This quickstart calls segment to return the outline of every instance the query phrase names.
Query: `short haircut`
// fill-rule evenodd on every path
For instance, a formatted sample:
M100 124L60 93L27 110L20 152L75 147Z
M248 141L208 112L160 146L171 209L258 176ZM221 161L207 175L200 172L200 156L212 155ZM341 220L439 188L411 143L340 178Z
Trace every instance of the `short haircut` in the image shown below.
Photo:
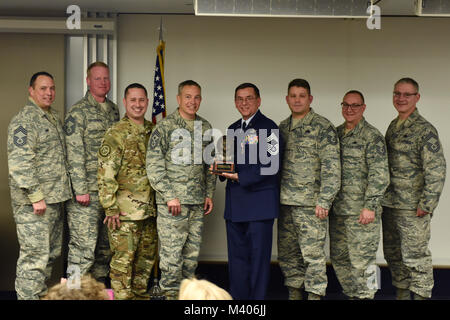
M355 94L359 95L362 100L362 101L364 105L365 101L363 94L360 91L356 90L351 90L347 92L346 92L344 96L344 97L348 95L349 94Z
M256 96L256 98L260 98L260 92L257 86L252 83L243 83L236 87L235 92L235 99L236 97L237 91L240 90L247 88L253 88Z
M399 84L401 83L405 83L413 85L416 91L419 92L419 85L415 80L411 78L405 77L406 78L402 78L395 83L394 88Z
M148 94L146 89L142 84L138 83L133 83L129 85L128 85L125 90L124 93L124 97L126 97L129 89L136 88L145 90L144 91L147 98L148 96Z
M104 284L95 280L91 275L87 274L82 276L80 280L80 284L79 288L73 288L68 285L67 281L55 285L49 289L47 293L41 300L109 300L109 296L105 290L106 288Z
M199 280L195 278L189 279L184 279L181 283L179 291L179 300L233 300L231 296L227 291L223 289L211 282L207 280Z
M54 80L53 76L49 73L45 71L41 71L32 75L32 77L30 79L29 86L34 88L35 83L36 79L40 76L45 76L49 77L53 80Z
M178 95L181 95L182 89L186 86L194 86L198 87L201 92L201 87L198 83L193 80L186 80L182 82L178 85Z
M291 87L298 87L305 88L308 92L309 95L311 95L311 92L310 85L307 80L302 79L298 78L293 80L288 84L288 94Z
M97 67L103 67L109 70L109 66L105 63L100 61L97 61L92 63L88 66L87 71L87 77L91 76L90 75L90 72L92 68Z

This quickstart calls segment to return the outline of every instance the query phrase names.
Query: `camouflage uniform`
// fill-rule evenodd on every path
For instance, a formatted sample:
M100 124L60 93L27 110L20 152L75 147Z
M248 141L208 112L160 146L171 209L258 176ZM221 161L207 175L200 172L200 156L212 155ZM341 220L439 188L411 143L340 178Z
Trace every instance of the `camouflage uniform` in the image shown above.
M382 201L383 209L382 221L383 229L383 244L384 254L392 273L393 285L402 289L408 289L423 297L430 297L434 283L431 253L429 247L431 214L420 217L415 216L418 207L427 212L433 213L438 203L444 184L446 173L446 162L437 131L429 122L422 117L416 109L406 120L403 124L397 127L398 118L393 120L387 130L386 135L391 182Z
M161 279L161 289L165 291L168 298L176 298L180 283L182 279L194 276L197 265L197 259L199 254L203 221L205 197L212 198L215 190L216 177L209 173L209 166L204 162L202 157L203 151L210 142L201 140L205 131L211 129L210 123L196 114L195 130L189 127L186 122L180 115L178 109L158 124L151 135L147 155L147 174L152 187L156 190L156 201L158 210L157 225L161 248L160 257ZM178 197L181 204L181 213L177 216L173 216L168 210L167 202ZM174 139L181 134L180 128L187 136L192 142L183 146L179 139ZM184 162L177 157L184 149ZM200 141L202 145L200 150L194 141ZM201 129L197 124L201 123Z
M76 201L75 197L67 205L68 222L70 233L68 260L69 267L74 266L79 267L81 275L91 271L96 280L108 276L109 262L111 258L106 227L103 226L104 212L98 198L97 173L97 153L106 130L115 122L119 120L119 112L117 106L107 99L107 110L103 110L101 106L88 90L84 98L72 106L66 116L64 128L66 135L66 141L70 174L73 190L76 195L90 194L90 206L83 206Z
M370 278L374 276L373 272L380 238L381 218L381 200L389 183L389 173L387 155L384 137L378 130L363 119L349 132L345 134L345 123L337 128L340 143L341 161L341 188L336 197L330 217L330 258L339 281L346 295L353 298L364 299L373 299L376 289L371 286ZM375 212L375 220L369 224L363 225L358 222L361 212L364 208Z
M122 212L128 215L120 216L121 226L114 230L108 229L109 238L112 254L110 275L112 288L116 299L150 298L146 293L152 267L154 263L157 245L156 222L156 211L154 191L150 186L147 176L145 166L146 149L153 124L146 120L143 126L139 126L125 116L121 121L111 127L106 133L98 154L98 176L99 198L107 216L114 216Z
M8 155L9 181L13 213L17 229L18 239L20 246L20 253L17 264L15 288L19 299L37 299L46 294L47 288L45 283L51 276L52 264L61 253L61 247L63 224L62 216L63 202L71 198L70 182L65 158L66 154L63 130L58 114L50 107L47 113L31 100L26 105L11 121L8 128ZM47 208L43 215L34 215L32 203L45 200Z
M286 144L281 173L281 187L280 198L281 208L278 223L278 257L281 269L285 278L285 286L293 288L300 288L305 284L305 290L321 296L325 295L327 284L325 243L328 219L321 220L315 216L316 204L326 209L330 209L333 200L340 187L340 170L339 145L336 130L332 123L325 118L317 114L312 110L293 128L291 124L291 116L280 123L279 127L281 135Z

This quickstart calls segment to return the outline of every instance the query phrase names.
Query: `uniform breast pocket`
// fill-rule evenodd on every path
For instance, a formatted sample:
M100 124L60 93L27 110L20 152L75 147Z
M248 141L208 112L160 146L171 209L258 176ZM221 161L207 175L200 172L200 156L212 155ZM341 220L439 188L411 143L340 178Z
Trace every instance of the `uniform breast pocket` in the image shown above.
M170 150L167 154L170 156L170 160L174 163L182 165L188 165L192 163L193 159L193 154L192 150L191 141L187 137L183 139L175 137L170 141Z
M341 152L344 162L349 161L356 164L359 163L363 163L365 160L365 145L357 141L348 141L350 142L341 144Z
M313 159L317 157L318 155L316 140L308 138L304 138L299 141L298 142L295 148L296 157L298 158L299 157L303 159Z
M103 124L103 123L98 120L96 121L90 121L87 128L86 133L84 137L84 141L86 146L86 148L91 154L93 156L97 157L97 153L101 145L101 142L105 133L106 129Z
M107 128L106 124L101 120L99 119L94 118L89 120L86 128L87 138L92 137L98 138L99 136L102 138Z
M132 143L127 145L127 147L124 153L124 158L128 163L129 168L134 169L132 170L138 171L142 169L145 169L145 158L139 151L137 143Z
M301 148L316 148L316 139L312 136L304 136L300 138L299 137L297 144L298 147Z
M310 142L308 143L304 143L301 145L297 146L293 163L293 167L298 181L304 181L301 183L309 184L313 184L318 176L320 169L320 163L315 145Z
M359 184L358 182L366 179L367 171L367 167L365 155L365 145L359 142L355 141L351 141L348 143L341 143L341 156L342 174L341 178L343 184Z
M61 148L62 140L61 142L57 133L54 129L50 128L46 127L48 128L43 128L39 133L39 140L38 153L42 153L43 154L47 153L52 150L55 150L55 148Z
M406 138L399 139L391 142L391 148L399 152L409 153L413 153L416 152L417 148L417 146L415 142L407 139L408 136L406 136Z
M37 150L36 162L37 170L39 173L39 181L48 181L55 180L60 175L62 171L62 167L64 152L62 142L56 132L46 127L40 134L39 139L39 144Z

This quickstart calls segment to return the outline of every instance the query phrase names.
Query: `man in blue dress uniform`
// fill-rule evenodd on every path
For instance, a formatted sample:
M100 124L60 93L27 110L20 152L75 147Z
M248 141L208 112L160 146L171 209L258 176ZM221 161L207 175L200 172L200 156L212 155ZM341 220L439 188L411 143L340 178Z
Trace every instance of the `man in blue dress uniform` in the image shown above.
M279 194L278 175L280 160L280 142L278 127L275 122L265 116L258 110L261 103L259 90L254 84L245 83L238 86L235 90L235 105L243 117L228 127L227 136L227 141L234 141L234 155L235 173L222 173L219 177L222 182L227 178L225 212L224 217L226 221L229 268L230 292L234 299L243 300L260 300L265 299L269 280L272 245L273 224L279 213Z

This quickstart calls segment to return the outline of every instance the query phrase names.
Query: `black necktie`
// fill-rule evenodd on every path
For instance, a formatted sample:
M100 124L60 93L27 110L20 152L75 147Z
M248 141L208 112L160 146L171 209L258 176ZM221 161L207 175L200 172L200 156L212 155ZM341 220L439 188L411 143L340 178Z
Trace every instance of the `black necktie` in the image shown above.
M245 131L246 131L247 127L247 123L244 121L242 126L242 130Z

